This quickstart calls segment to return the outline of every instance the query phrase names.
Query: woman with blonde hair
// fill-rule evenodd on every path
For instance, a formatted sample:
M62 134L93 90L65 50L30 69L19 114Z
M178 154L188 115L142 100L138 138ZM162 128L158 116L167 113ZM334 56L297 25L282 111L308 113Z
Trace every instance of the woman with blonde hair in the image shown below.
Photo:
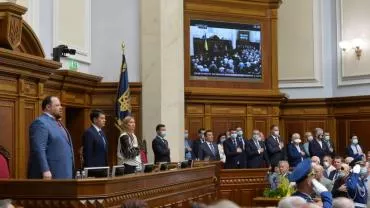
M123 165L125 166L124 173L126 174L135 173L136 170L141 170L142 166L142 164L140 156L140 149L137 137L134 133L135 129L135 119L130 116L126 116L122 121L121 127L123 131L120 136L118 140L117 153L117 159L118 165Z

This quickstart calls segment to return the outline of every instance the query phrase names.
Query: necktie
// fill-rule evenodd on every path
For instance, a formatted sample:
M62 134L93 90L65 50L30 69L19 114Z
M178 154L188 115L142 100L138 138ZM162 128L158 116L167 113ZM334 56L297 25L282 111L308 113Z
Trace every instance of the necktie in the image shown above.
M102 140L103 140L104 146L105 147L106 146L106 142L102 131L100 129L99 134L100 135Z
M64 136L68 143L70 143L69 139L68 134L59 120L56 121L59 127L63 133Z
M256 146L258 150L262 148L261 147L258 141L255 141Z
M357 153L358 155L360 153L358 147L358 145L355 145Z
M235 147L237 147L237 144L235 139L232 140Z
M215 154L215 150L213 144L209 144L211 150L213 154L214 156Z

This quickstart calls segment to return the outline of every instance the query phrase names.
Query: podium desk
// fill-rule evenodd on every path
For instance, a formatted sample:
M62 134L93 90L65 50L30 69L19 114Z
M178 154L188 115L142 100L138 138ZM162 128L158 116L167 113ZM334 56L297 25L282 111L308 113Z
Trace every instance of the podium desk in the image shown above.
M65 208L106 207L112 208L121 206L125 200L132 199L139 199L144 200L148 203L149 207L190 207L191 201L197 201L209 203L217 199L219 166L210 164L202 167L197 167L185 169L167 170L167 171L151 173L142 173L127 175L121 177L100 179L57 180L17 180L13 179L9 180L0 180L0 198L5 198L12 199L15 206L27 208L57 208L61 207Z

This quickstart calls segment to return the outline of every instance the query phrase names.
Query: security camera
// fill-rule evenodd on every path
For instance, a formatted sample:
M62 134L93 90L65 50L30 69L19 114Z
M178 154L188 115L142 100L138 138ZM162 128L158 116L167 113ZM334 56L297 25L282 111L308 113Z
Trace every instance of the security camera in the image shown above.
M54 62L55 61L60 62L60 57L66 57L67 54L75 55L76 54L76 50L74 49L69 49L68 46L64 45L60 45L54 48L53 49L53 54L52 54Z

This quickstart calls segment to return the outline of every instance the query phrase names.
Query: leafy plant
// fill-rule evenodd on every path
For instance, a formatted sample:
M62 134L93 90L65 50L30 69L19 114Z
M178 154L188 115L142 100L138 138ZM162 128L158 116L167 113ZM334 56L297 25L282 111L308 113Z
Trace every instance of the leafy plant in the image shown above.
M278 187L274 190L270 189L271 188L266 188L263 193L264 196L270 198L280 198L284 197L289 196L295 192L295 188L294 187L290 185L289 181L286 177L280 176L279 177L279 183Z

